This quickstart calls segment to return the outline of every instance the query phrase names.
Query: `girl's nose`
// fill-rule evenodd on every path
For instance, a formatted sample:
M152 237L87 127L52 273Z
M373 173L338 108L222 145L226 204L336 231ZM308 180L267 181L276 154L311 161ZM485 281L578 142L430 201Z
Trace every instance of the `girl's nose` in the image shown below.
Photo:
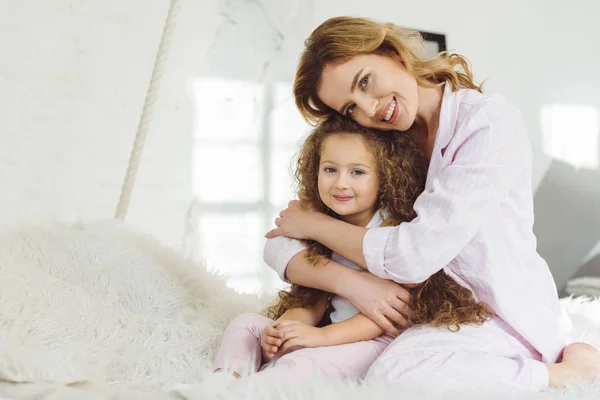
M336 180L335 184L336 188L343 189L347 188L348 186L347 177L344 175L346 174L339 174L337 179Z

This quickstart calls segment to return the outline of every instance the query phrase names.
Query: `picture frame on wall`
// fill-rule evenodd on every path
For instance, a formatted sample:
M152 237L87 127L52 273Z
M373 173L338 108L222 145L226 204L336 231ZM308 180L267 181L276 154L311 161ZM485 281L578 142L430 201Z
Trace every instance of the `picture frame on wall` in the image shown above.
M420 56L427 59L432 58L440 52L442 51L446 51L447 48L446 43L446 37L444 34L431 32L427 31L423 31L419 30L419 32L422 36L424 40L423 45L420 52Z

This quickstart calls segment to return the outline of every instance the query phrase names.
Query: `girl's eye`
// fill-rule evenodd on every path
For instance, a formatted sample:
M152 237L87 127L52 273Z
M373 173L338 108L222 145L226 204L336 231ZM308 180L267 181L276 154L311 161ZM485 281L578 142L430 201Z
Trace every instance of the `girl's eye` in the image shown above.
M364 171L360 170L355 170L351 172L356 175L360 175L359 176L364 174Z
M353 113L355 109L356 105L353 104L353 105L348 106L346 110L346 115L349 115Z
M367 86L369 82L370 75L368 74L366 75L365 75L359 83L359 86L361 90L364 90Z
M323 170L327 173L335 173L336 171L335 169L330 167L327 167Z

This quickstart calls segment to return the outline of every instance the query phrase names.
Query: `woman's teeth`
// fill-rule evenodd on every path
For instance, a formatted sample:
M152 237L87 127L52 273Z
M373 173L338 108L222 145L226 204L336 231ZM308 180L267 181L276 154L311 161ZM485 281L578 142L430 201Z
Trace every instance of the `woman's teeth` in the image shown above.
M389 121L393 114L396 106L396 102L394 98L392 101L392 103L387 112L384 118L384 121L387 122Z

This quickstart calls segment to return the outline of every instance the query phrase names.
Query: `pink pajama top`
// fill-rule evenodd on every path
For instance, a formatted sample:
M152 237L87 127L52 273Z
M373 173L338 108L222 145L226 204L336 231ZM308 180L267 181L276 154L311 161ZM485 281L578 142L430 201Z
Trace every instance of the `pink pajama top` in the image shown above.
M519 112L500 97L484 95L474 90L464 89L453 92L447 83L443 96L439 126L430 163L425 190L417 199L414 208L418 216L413 221L393 227L370 228L363 239L363 251L369 271L377 276L401 283L420 283L442 268L461 284L472 290L477 299L488 304L494 312L535 348L546 362L554 362L566 344L571 325L559 303L555 285L547 264L536 251L536 239L532 231L534 221L531 176L531 150L524 122ZM280 237L267 240L264 251L264 261L285 280L285 270L292 257L305 248L300 241Z

